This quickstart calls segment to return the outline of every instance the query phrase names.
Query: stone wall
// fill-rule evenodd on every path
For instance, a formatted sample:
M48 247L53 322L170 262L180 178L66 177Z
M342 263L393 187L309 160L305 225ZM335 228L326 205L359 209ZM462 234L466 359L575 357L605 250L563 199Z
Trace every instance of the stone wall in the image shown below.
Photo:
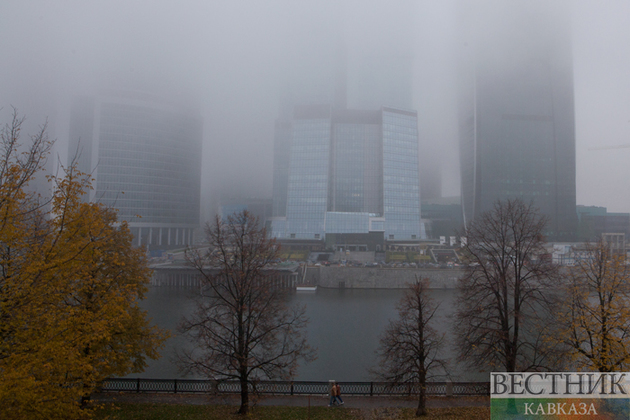
M284 287L295 287L296 283L311 285L316 285L323 288L348 288L389 289L404 288L406 284L415 281L415 276L430 278L430 288L438 288L451 289L456 287L457 279L463 275L464 271L460 269L425 269L403 268L353 267L341 267L337 266L327 267L311 267L307 268L305 279L297 270L279 270L276 274L278 284ZM151 286L171 286L190 287L199 285L199 273L191 267L163 267L155 266Z
M151 286L188 287L198 287L201 283L201 277L197 269L189 266L177 265L156 265L151 267L153 271L151 279ZM294 289L300 278L297 263L293 266L280 268L272 268L264 272L270 275L269 284L274 287ZM216 274L218 270L208 269L209 274Z
M431 269L352 267L309 267L307 274L311 284L316 284L320 287L327 288L380 288L389 289L404 288L406 284L415 281L415 276L430 278L431 288L442 288L451 289L456 287L457 279L463 275L464 271L460 269Z

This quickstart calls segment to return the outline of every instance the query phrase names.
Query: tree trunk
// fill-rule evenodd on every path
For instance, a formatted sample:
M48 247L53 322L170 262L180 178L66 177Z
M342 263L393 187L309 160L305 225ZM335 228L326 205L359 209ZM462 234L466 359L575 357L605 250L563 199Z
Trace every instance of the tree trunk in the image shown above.
M81 398L81 400L80 404L81 408L87 408L87 407L91 400L91 396L90 394L86 392ZM85 385L84 388L87 388Z
M241 389L241 405L239 409L238 414L245 415L247 415L249 411L249 393L247 380L241 377L240 381Z
M416 413L416 417L425 416L427 415L426 408L426 383L421 383L420 386L420 390L418 400L418 405Z
M81 397L81 400L80 404L81 408L87 408L91 398L91 391L90 387L86 384L84 382L83 387L84 393ZM87 360L90 354L90 345L88 344L84 350L84 354L86 358Z

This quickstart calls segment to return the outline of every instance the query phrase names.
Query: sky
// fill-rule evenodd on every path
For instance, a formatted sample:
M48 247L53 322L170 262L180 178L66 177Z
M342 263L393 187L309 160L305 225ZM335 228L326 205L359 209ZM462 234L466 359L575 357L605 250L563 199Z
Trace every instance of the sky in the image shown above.
M417 109L421 148L431 155L432 170L441 176L443 196L459 195L456 71L458 0L430 1L321 0L209 1L110 0L89 2L76 0L2 0L0 10L0 122L7 122L12 105L27 117L28 127L36 127L48 117L51 135L58 139L57 155L65 159L68 130L68 105L74 96L93 93L102 88L139 90L185 100L199 110L204 119L203 192L205 202L221 194L250 197L271 198L274 124L288 83L307 83L320 77L338 51L359 55L412 57L412 107ZM576 128L577 204L605 206L612 212L630 212L630 148L604 148L630 144L630 3L626 0L579 0L560 2L549 1L564 9L572 21ZM483 0L461 0L473 5Z

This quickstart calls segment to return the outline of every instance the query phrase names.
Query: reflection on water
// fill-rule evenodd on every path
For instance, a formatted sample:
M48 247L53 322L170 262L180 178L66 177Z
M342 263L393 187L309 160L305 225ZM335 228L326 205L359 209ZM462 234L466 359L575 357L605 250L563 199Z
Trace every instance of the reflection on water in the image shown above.
M319 289L314 293L299 293L292 296L292 303L305 305L310 322L308 330L308 339L310 344L318 349L318 359L311 363L300 365L296 380L325 381L332 379L340 381L368 381L373 379L368 370L376 365L375 351L378 345L379 336L384 330L390 319L396 318L397 312L395 306L402 296L403 290L388 290L354 289L350 290ZM171 331L172 336L167 342L161 359L149 362L149 366L143 373L129 375L133 377L154 378L180 378L185 376L179 372L174 359L176 348L187 345L186 340L177 334L176 328L182 316L191 313L195 307L191 298L192 290L178 288L152 287L142 305L147 311L155 324ZM452 356L449 335L455 294L453 290L437 289L431 291L435 301L440 303L434 326L438 331L447 333L446 347L443 353L446 357ZM486 375L480 376L462 375L463 369L453 365L452 372L455 380L485 379Z

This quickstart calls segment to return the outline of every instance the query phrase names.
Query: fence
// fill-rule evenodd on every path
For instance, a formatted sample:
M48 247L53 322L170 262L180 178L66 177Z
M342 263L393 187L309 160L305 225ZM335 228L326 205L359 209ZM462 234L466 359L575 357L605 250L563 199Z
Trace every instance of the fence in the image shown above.
M236 381L226 381L183 379L153 379L131 378L110 378L103 381L100 392L175 393L202 393L225 394L240 393L240 383ZM280 395L309 395L328 394L329 382L285 381L259 381L249 385L251 391L261 394ZM419 391L419 386L408 384L397 384L381 382L339 382L344 395L369 396L400 396L417 395ZM426 389L427 395L436 396L478 396L490 394L490 382L450 382L429 382Z

